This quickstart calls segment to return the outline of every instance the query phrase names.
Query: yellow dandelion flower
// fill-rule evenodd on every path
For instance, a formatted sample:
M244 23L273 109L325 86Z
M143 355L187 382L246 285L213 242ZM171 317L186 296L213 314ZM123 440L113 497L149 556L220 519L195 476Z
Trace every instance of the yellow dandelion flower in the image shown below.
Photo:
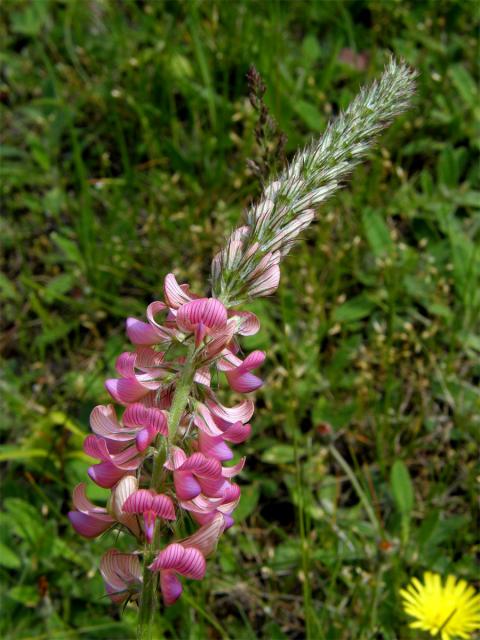
M420 582L417 578L413 578L407 588L400 591L405 612L416 620L410 623L410 627L429 632L433 636L440 636L441 640L468 639L471 632L480 629L480 595L476 594L474 589L463 580L458 580L450 574L443 586L440 574L426 572L423 577L424 583Z

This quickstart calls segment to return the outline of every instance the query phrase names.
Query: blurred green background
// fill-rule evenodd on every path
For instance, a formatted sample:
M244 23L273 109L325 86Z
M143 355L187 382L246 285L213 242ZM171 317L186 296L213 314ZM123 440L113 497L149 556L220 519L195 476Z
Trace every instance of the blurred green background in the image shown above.
M347 187L320 211L318 222L285 263L278 295L250 306L262 319L262 331L244 346L268 351L252 439L240 448L249 456L236 526L223 537L204 581L186 585L186 597L157 619L157 637L199 640L418 638L401 610L398 589L425 569L475 580L479 415L480 289L477 66L478 3L470 1L224 1L4 0L1 6L2 220L2 406L0 459L3 464L3 501L0 530L1 636L10 639L134 638L135 608L131 605L122 613L103 596L103 584L97 569L101 553L115 544L114 536L89 542L76 535L66 519L72 489L92 462L81 452L91 407L108 400L102 380L112 374L115 357L127 347L123 318L143 314L146 304L160 296L163 276L171 270L199 292L205 291L211 257L260 187L245 161L262 155L255 141L256 115L249 103L246 70L254 63L267 83L266 103L288 137L287 156L323 129L331 116L347 105L363 83L379 75L391 50L420 72L414 107L388 130ZM106 493L91 486L90 496L99 499Z

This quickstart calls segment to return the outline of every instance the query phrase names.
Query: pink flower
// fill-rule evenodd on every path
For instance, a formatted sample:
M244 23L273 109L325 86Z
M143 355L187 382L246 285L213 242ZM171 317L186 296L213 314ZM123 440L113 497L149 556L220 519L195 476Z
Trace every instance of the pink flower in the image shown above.
M68 516L75 530L81 535L88 538L96 537L108 529L117 522L123 524L136 536L139 534L138 526L135 520L130 516L126 516L122 511L123 504L127 499L137 488L138 484L136 478L132 476L125 476L118 484L113 491L109 504L109 509L102 507L98 507L89 501L86 495L86 487L85 483L81 483L75 487L73 494L73 504L76 510L69 512Z
M117 420L113 405L100 405L94 408L90 416L90 425L94 434L108 441L122 442L129 445L135 442L138 451L143 452L159 433L164 436L168 435L167 419L164 411L156 408L148 408L141 404L135 403L127 407L123 415L123 427Z
M206 564L204 556L198 548L192 547L185 548L182 544L174 543L169 545L159 553L153 562L149 567L152 571L160 571L160 584L165 603L168 606L174 603L182 593L182 586L177 576L177 574L193 579L199 580L204 577L206 569Z
M165 278L164 283L164 295L167 305L172 309L177 309L181 306L199 297L190 292L188 285L184 284L179 286L173 273L169 273Z
M164 377L167 372L165 367L162 366L164 354L155 351L147 347L139 347L136 352L126 352L120 355L116 363L116 368L121 377L120 379L110 379L106 381L105 386L108 392L110 393L114 400L122 404L127 404L139 401L151 391L155 391L160 388L162 383L157 379Z
M137 469L141 463L144 457L138 450L134 443L122 449L123 443L93 435L89 435L85 439L83 447L86 454L102 461L100 464L93 465L89 468L88 473L91 479L97 484L105 488L111 488L117 483L119 479Z
M195 334L195 343L197 347L203 340L205 336L215 330L223 329L227 323L227 311L223 304L218 300L214 298L201 298L191 301L179 307L177 311L176 320L177 325L183 332Z
M87 499L86 492L86 486L84 482L76 486L73 492L73 504L76 510L68 512L68 516L75 530L81 535L88 538L96 537L108 529L115 523L115 519L108 513L106 508L96 506Z
M104 581L107 593L113 602L119 604L130 598L137 599L142 583L142 571L138 556L131 554L118 552L116 549L111 549L104 554L100 563L100 571Z
M246 401L236 407L229 409L216 402L212 393L212 399L208 401L208 406L197 402L194 421L199 430L198 443L198 450L206 456L214 457L222 461L229 460L233 457L233 453L225 442L240 443L246 440L250 436L251 428L249 424L243 424L252 416L254 406L252 401Z
M263 385L263 381L252 373L250 371L262 365L265 359L265 353L257 350L249 354L243 361L230 352L225 353L223 358L217 364L217 368L225 373L230 386L234 390L241 393L247 393L255 390Z
M201 453L194 453L188 458L183 450L178 447L172 447L170 457L167 461L164 466L173 472L175 488L178 497L182 500L188 500L200 494L202 490L214 494L218 493L225 481L222 474L222 467L218 459L212 458L208 458Z
M240 499L241 491L239 486L229 482L224 489L223 497L219 498L213 498L207 497L201 494L189 501L181 501L180 506L191 513L193 518L201 525L205 525L210 523L219 515L223 516L225 530L234 524L231 514L237 506Z
M123 505L123 512L131 514L142 514L144 518L144 527L146 540L150 544L152 544L156 518L162 518L168 520L175 520L175 509L172 501L167 495L159 494L152 490L141 489L134 492L126 501Z
M216 548L218 540L225 528L225 520L222 514L216 514L211 522L201 527L192 535L180 541L180 543L184 548L192 547L196 548L206 557L212 553Z
M179 576L200 580L205 575L205 559L215 548L220 535L233 524L232 514L240 499L240 487L231 481L243 469L245 458L230 467L221 464L234 457L229 445L244 442L252 432L248 422L254 411L254 403L248 399L232 407L223 407L210 387L213 367L224 372L232 389L243 394L261 387L262 380L250 372L264 362L265 354L256 350L242 361L238 356L240 348L235 335L254 335L260 327L257 317L251 312L229 310L216 298L199 297L191 293L187 285L179 285L173 274L168 274L164 283L164 301L154 301L147 307L146 322L133 318L127 319L127 334L137 349L120 355L116 363L118 378L107 380L105 386L114 400L126 408L119 421L112 405L99 405L92 411L90 419L92 434L85 438L84 452L100 461L88 469L89 476L100 486L113 489L106 508L97 507L86 498L84 484L74 490L74 510L68 515L75 529L82 535L94 537L116 525L123 525L141 542L153 543L157 518L174 521L176 517L174 504L170 496L138 486L149 479L142 467L144 460L153 453L150 447L160 436L168 438L168 458L163 467L172 471L176 497L181 505L201 527L194 534L163 549L149 566L150 570L160 572L160 585L166 605L174 603L183 591ZM101 560L101 570L109 597L116 603L138 595L141 585L140 563L136 555L110 550ZM193 381L195 385L187 406L192 407L179 418L177 436L184 430L187 452L170 441L168 412L186 362L185 345L195 344ZM277 262L276 254L271 253L254 268L250 287L271 287ZM228 249L219 258L232 264L243 255L240 249L245 233L240 230L233 234ZM253 259L257 248L251 247L251 254L244 254L247 260ZM197 428L196 437L189 438L191 425ZM161 345L164 351L156 351L156 345Z

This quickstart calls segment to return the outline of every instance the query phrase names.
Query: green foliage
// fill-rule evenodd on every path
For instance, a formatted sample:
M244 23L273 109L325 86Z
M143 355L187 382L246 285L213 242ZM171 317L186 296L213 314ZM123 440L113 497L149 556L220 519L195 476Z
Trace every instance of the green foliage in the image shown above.
M398 591L408 578L428 569L475 580L477 507L475 482L479 421L480 285L478 150L477 12L473 2L338 0L331 2L204 2L5 0L0 21L3 75L0 84L3 142L0 159L2 266L2 405L0 460L4 466L0 526L1 636L10 639L133 638L136 606L128 605L122 615L105 597L97 563L106 548L128 546L128 540L107 535L90 543L75 534L66 519L72 486L83 479L90 461L81 450L91 407L108 399L102 383L125 344L124 317L142 314L147 303L161 295L162 277L171 270L203 292L212 255L260 187L245 161L259 155L245 74L254 63L267 85L266 104L288 137L287 156L323 129L331 115L346 107L361 85L379 75L390 51L420 71L414 108L381 137L380 146L354 174L351 185L319 212L319 221L285 262L278 296L251 305L262 321L262 333L244 342L247 349L267 349L266 384L259 396L252 438L242 448L248 459L237 525L223 536L204 581L188 585L185 599L157 617L158 638L233 638L415 639L400 608ZM106 493L91 485L88 494L101 505Z

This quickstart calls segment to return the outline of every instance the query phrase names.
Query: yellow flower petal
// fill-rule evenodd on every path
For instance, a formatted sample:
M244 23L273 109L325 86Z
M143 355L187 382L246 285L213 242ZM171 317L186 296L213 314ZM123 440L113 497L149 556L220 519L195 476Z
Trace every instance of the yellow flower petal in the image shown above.
M480 595L476 594L474 589L463 579L458 580L452 575L447 576L444 585L439 574L426 571L423 577L423 583L414 577L408 586L400 591L400 595L403 601L403 607L406 613L414 619L409 626L413 628L427 631L433 636L440 635L441 640L452 640L456 638L469 639L471 632L480 629Z

